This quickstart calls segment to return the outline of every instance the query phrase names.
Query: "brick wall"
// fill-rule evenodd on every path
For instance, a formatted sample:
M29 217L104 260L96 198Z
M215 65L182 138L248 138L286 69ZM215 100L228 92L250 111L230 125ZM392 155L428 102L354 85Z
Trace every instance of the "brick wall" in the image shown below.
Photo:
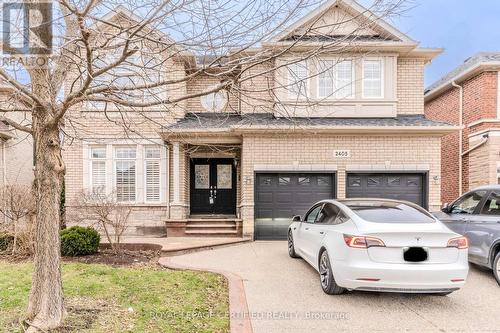
M347 135L343 136L319 135L284 134L278 135L244 136L242 152L242 217L244 221L244 234L253 234L254 226L254 165L289 165L290 171L296 166L312 164L326 171L337 171L337 198L345 198L345 177L347 169L399 170L417 171L429 170L429 208L434 211L440 207L440 183L433 178L440 175L440 138L428 136L375 136ZM351 157L346 159L337 159L332 156L335 149L351 149Z
M468 127L470 123L483 119L497 118L497 86L498 76L497 72L484 72L462 83L463 89L463 122L465 126L463 133L463 152L470 148L468 136L473 133L491 126L486 124L478 126ZM458 183L459 165L459 133L454 133L443 137L442 142L442 202L449 202L455 199L459 194ZM429 119L440 120L457 125L459 124L459 88L451 88L437 97L429 101L425 105L425 114ZM471 181L470 169L472 164L476 167L477 163L470 160L476 155L466 155L463 159L463 185L462 190L466 191L473 187L477 180Z
M398 114L424 114L424 102L423 98L424 84L424 67L425 65L423 59L413 58L398 58L397 67L397 82Z

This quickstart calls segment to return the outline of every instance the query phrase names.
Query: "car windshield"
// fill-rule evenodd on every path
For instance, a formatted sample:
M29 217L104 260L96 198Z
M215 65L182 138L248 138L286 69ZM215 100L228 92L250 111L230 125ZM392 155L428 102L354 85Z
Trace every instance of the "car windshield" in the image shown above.
M434 219L424 211L400 202L378 201L347 201L343 203L349 207L353 212L363 219L369 222L382 223L435 223Z

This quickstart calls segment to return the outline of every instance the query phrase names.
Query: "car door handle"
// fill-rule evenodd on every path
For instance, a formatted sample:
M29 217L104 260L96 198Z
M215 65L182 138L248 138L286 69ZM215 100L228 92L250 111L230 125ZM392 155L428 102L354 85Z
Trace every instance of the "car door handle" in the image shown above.
M323 231L318 232L322 235L326 232Z
M309 230L309 227L306 227L303 229L308 230Z

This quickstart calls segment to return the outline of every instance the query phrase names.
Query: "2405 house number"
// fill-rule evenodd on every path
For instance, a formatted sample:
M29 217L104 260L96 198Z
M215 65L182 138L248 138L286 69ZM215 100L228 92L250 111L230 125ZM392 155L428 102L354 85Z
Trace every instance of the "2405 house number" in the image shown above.
M347 158L351 157L351 153L350 150L335 150L334 153L334 157L337 158Z

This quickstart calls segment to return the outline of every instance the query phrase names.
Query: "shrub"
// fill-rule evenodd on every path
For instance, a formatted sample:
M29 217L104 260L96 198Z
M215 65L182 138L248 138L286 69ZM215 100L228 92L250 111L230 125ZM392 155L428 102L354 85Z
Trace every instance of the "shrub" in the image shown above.
M6 233L0 233L0 252L5 252L11 249L13 245L14 241L14 236L10 234Z
M63 256L81 256L93 254L97 253L100 240L100 236L98 232L94 229L90 227L85 227L75 226L68 229L63 230L60 232L61 238L61 252Z

